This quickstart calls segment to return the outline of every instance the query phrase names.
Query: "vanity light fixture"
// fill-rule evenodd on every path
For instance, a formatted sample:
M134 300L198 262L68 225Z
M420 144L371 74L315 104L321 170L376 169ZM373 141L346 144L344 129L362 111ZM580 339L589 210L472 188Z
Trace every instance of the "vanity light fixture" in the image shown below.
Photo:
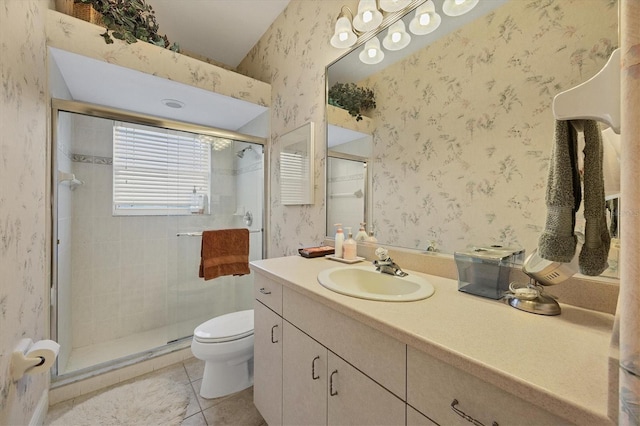
M360 0L358 4L358 13L353 19L353 26L357 31L365 32L376 29L382 23L383 17L382 13L376 8L376 0Z
M379 38L374 37L366 42L363 51L359 55L359 59L364 63L369 65L380 63L384 58L384 52L381 51Z
M479 0L445 0L442 7L445 14L449 16L459 16L464 14L470 11L478 4Z
M416 9L415 16L410 22L409 27L410 32L416 35L426 35L436 30L439 26L441 22L441 17L435 10L435 6L432 0L429 0Z
M411 36L406 32L406 28L404 23L402 20L398 20L398 21L391 25L388 30L387 36L383 40L383 46L388 50L392 51L401 50L409 44L411 40Z
M336 48L347 48L352 46L357 42L357 37L353 30L351 22L352 18L352 14L349 8L345 6L343 6L336 22L334 34L330 41L331 45ZM346 15L344 9L351 15L351 21Z

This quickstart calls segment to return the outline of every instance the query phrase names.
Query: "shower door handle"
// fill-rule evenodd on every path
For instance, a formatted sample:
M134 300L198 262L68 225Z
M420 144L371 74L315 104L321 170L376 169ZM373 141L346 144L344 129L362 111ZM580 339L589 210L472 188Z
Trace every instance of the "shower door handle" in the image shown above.
M278 340L274 340L274 329L278 327L277 323L276 325L274 325L271 329L271 339L272 343L278 343Z

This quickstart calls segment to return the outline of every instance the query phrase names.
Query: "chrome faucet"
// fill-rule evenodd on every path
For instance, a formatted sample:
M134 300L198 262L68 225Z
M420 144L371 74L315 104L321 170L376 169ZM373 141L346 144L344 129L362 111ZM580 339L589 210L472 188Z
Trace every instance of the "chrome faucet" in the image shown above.
M379 257L379 260L374 260L372 264L376 267L376 271L383 273L400 277L404 277L409 274L405 272L388 256L388 251L380 246L374 253Z

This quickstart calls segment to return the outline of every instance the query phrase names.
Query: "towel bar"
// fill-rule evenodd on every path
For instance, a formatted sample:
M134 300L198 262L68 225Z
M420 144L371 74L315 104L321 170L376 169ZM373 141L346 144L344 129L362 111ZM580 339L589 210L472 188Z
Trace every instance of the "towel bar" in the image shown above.
M179 232L175 235L179 237L181 236L185 236L194 237L198 236L198 237L202 236L202 232ZM261 233L262 231L262 229L258 229L260 230L249 230L249 233Z

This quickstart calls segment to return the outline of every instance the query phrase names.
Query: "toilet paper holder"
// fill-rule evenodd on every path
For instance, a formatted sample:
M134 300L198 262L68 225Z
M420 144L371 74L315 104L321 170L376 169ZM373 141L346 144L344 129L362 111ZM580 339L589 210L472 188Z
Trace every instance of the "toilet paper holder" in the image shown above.
M33 340L29 338L23 338L18 344L12 354L11 361L11 374L13 381L18 381L26 374L28 374L42 371L42 369L35 369L38 371L32 371L37 367L47 365L46 369L50 368L57 355L57 349L53 349L51 353L52 360L40 355L34 355L31 350L34 346ZM59 346L56 342L48 341L56 345L59 350Z

